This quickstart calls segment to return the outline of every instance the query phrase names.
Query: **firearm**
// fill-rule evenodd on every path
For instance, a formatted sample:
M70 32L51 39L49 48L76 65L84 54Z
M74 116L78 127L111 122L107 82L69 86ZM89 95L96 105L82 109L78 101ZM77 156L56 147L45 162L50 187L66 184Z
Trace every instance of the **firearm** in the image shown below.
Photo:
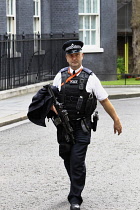
M99 116L98 111L95 111L94 115L93 113L93 117L92 128L95 133L97 126L97 121L99 120Z
M66 142L74 144L75 142L74 140L73 129L70 124L67 110L64 109L63 104L58 102L51 87L51 85L48 85L48 91L50 95L53 99L53 103L57 111L58 115L59 116L53 117L52 116L52 120L56 127L61 124L63 127L65 131L65 138Z

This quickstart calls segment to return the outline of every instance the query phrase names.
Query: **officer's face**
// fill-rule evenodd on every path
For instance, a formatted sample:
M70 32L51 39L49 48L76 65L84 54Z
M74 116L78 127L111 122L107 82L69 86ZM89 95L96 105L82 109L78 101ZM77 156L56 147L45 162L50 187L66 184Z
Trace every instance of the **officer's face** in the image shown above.
M80 68L80 67L82 64L83 57L83 53L81 52L77 52L79 53L67 54L66 53L66 57L67 61L72 69L75 70L79 68Z

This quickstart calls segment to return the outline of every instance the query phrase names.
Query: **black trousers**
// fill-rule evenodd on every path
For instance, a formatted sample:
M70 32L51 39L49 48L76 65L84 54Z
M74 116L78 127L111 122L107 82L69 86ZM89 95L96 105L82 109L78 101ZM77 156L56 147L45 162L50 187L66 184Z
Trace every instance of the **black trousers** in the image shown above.
M85 161L87 149L90 142L91 135L91 131L90 129L89 133L84 133L81 127L81 122L80 120L78 121L73 121L72 123L74 131L75 143L71 148L70 154L69 152L68 155L64 157L64 164L70 179L70 191L68 196L68 200L70 203L74 203L81 204L83 201L81 194L84 188L85 184L86 174L86 170Z

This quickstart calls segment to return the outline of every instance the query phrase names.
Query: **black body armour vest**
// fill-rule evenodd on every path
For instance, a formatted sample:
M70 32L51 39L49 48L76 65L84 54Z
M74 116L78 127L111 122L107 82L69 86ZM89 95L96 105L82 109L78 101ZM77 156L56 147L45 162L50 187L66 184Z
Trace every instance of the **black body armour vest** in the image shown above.
M62 79L62 83L64 82L65 84L62 87L61 85L61 89L58 100L59 102L63 103L64 107L68 112L69 117L72 121L73 120L86 117L90 117L94 111L97 105L97 100L94 94L95 93L89 93L86 91L86 87L87 81L89 77L92 73L92 71L88 69L84 68L83 69L79 75L71 79L68 83L65 83L65 82L68 77L70 76L68 73L68 67L64 68L65 69L60 70Z

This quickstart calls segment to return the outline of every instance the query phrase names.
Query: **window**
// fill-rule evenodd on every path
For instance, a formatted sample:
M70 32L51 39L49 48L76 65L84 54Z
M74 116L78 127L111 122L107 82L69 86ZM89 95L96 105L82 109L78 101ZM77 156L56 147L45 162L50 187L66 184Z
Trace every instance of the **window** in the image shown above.
M104 49L100 48L100 0L79 0L79 39L83 41L84 43L83 51L88 52L103 52L103 50Z
M7 0L6 3L7 3L6 8L7 6L7 32L9 35L16 34L16 0Z
M33 0L34 4L34 11L33 22L34 38L35 39L34 44L34 49L37 50L39 46L38 44L39 42L38 38L41 33L41 0Z
M16 34L16 0L6 0L6 8L7 24L7 32L9 39L7 50L7 52L10 52L10 57L18 57L22 55L18 52L16 52L16 40L15 42Z

